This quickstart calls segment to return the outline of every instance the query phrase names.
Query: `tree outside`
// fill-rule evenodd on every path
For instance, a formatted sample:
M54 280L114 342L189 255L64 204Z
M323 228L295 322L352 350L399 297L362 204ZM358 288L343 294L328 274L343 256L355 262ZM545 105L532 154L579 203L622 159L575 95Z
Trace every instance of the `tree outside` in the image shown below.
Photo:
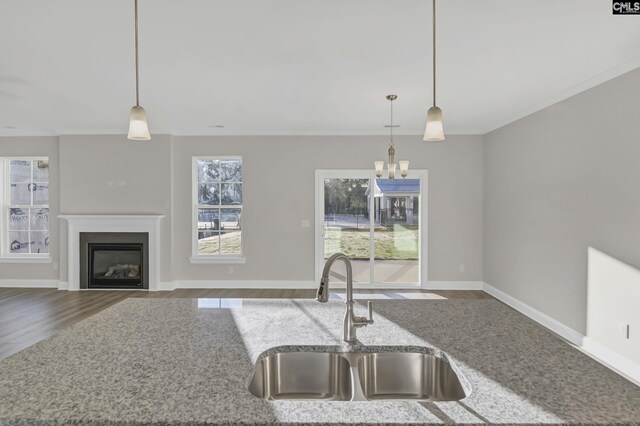
M325 207L325 259L335 253L343 252L352 259L370 259L370 238L367 190L369 186L369 179L325 179L324 187ZM383 226L376 223L374 233L374 258L380 260L418 260L419 252L419 231L417 226L399 225Z

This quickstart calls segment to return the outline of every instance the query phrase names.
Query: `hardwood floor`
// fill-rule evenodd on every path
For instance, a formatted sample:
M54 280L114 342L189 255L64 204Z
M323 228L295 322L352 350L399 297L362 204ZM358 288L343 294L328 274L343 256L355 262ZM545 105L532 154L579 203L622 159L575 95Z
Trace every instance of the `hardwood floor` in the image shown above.
M210 289L192 290L182 289L168 292L120 291L88 291L72 292L46 289L0 288L0 359L5 358L42 340L69 326L127 298L315 298L315 290L245 289ZM462 291L380 290L357 290L353 292L361 298L368 293L378 298L399 299L486 299L492 297L481 291ZM338 298L345 293L338 290L332 293L332 298Z

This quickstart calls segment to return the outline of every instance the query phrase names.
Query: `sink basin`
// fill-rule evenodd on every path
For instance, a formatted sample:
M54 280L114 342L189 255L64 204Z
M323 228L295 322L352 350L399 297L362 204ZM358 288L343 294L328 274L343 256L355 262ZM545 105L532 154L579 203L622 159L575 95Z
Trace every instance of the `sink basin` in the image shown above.
M348 360L337 353L323 352L280 352L265 357L258 361L248 390L255 396L269 400L314 400L347 401L352 399L352 384L351 369Z
M364 396L369 400L418 400L441 401L455 401L465 398L467 394L451 364L448 359L431 354L399 352L389 352L385 353L372 353L363 355L358 362L358 370Z
M395 400L440 401L456 401L467 397L471 392L471 387L448 357L430 348L412 347L366 347L360 352L340 352L339 348L299 347L291 351L286 347L271 348L256 363L248 390L257 397L269 400L317 400L340 401Z

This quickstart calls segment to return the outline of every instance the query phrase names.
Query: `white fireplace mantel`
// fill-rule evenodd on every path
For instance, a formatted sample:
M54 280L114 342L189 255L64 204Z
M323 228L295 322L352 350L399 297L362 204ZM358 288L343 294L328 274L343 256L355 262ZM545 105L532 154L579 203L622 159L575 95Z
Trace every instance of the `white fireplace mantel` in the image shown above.
M148 233L149 291L158 291L159 287L160 222L164 215L108 215L65 214L57 217L68 222L68 290L73 291L79 290L80 280L80 232L129 232Z

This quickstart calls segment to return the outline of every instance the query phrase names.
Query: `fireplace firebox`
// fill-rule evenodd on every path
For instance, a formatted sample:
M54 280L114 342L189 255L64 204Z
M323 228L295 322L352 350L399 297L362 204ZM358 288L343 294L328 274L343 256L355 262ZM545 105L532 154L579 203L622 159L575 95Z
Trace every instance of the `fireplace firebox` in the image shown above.
M89 243L88 288L116 288L139 289L143 288L143 270L142 266L144 262L143 248L143 244L111 243L107 244L97 243Z
M83 232L79 233L80 245L80 289L149 289L149 262L148 233L108 232Z

